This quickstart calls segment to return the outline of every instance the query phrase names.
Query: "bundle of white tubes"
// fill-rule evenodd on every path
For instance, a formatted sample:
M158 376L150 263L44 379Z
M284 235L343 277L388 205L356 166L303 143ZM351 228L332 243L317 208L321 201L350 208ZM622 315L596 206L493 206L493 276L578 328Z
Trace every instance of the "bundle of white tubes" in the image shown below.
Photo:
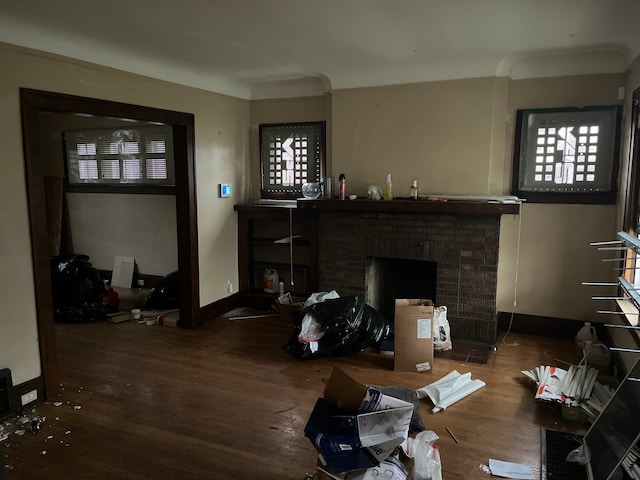
M538 384L535 397L537 399L556 401L574 407L580 406L590 416L594 418L601 412L613 393L609 387L597 381L599 371L584 364L578 366L572 365L566 370L549 366L539 366L532 370L521 372L526 376Z

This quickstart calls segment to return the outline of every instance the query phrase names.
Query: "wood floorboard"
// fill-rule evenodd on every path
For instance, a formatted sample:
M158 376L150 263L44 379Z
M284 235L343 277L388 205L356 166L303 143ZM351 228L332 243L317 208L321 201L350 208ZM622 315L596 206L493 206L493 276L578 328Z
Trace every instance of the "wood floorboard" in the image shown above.
M287 342L291 326L277 317L231 321L222 316L194 330L125 323L56 324L56 335L61 379L60 406L40 402L26 413L46 418L39 432L11 436L0 445L7 480L102 479L258 479L301 480L314 469L317 455L302 429L335 364L362 383L420 388L455 370L484 380L488 386L435 415L428 401L421 401L421 414L427 427L440 435L439 445L445 479L486 479L490 477L481 467L493 458L531 465L538 476L540 471L540 427L584 433L586 425L562 420L559 406L534 401L534 385L525 380L521 370L557 363L554 358L575 363L578 359L573 342L511 333L484 365L437 358L432 373L394 373L392 358L368 350L352 357L300 361L290 356L280 348ZM457 436L458 443L446 432L447 427Z

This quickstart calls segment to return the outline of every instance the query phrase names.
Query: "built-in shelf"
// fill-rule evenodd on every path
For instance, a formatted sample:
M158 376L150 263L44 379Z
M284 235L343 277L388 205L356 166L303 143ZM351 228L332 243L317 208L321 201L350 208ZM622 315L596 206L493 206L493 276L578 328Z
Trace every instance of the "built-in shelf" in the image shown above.
M254 238L250 240L250 244L256 245L260 245L271 246L271 245L289 248L290 242L277 242L278 239ZM293 242L293 247L306 247L310 245L310 243L308 240L299 238L294 238Z
M267 269L274 269L278 271L279 280L285 284L285 291L306 296L318 290L318 250L317 215L315 211L303 210L290 205L283 206L273 205L238 205L234 207L238 214L238 252L239 292L244 302L250 305L264 307L274 303L274 295L263 292L262 287L263 272ZM293 284L296 292L291 292Z

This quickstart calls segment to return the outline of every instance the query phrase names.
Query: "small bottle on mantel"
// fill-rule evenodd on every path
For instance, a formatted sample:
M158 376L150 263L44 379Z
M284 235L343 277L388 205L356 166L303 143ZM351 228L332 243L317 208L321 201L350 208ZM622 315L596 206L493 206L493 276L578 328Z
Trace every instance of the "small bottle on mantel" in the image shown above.
M341 173L339 176L339 199L341 200L345 200L346 192L346 178L345 174Z
M392 200L393 198L393 185L391 175L389 172L387 175L386 181L383 192L383 196L384 200Z
M413 201L418 199L418 193L419 189L418 185L418 181L417 179L413 179L411 184L410 191L410 197Z

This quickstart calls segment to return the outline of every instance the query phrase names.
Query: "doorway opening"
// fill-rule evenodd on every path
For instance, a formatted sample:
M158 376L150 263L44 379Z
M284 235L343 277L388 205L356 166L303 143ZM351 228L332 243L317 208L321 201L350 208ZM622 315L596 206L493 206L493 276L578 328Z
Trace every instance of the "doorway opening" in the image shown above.
M51 288L44 179L39 151L41 136L39 129L39 115L46 113L65 113L158 123L171 126L174 142L176 222L177 226L178 267L180 274L180 315L182 327L195 328L200 322L196 199L195 188L194 129L194 116L190 114L102 100L21 88L20 95L22 119L24 155L29 211L39 344L45 399L56 393L59 385Z

